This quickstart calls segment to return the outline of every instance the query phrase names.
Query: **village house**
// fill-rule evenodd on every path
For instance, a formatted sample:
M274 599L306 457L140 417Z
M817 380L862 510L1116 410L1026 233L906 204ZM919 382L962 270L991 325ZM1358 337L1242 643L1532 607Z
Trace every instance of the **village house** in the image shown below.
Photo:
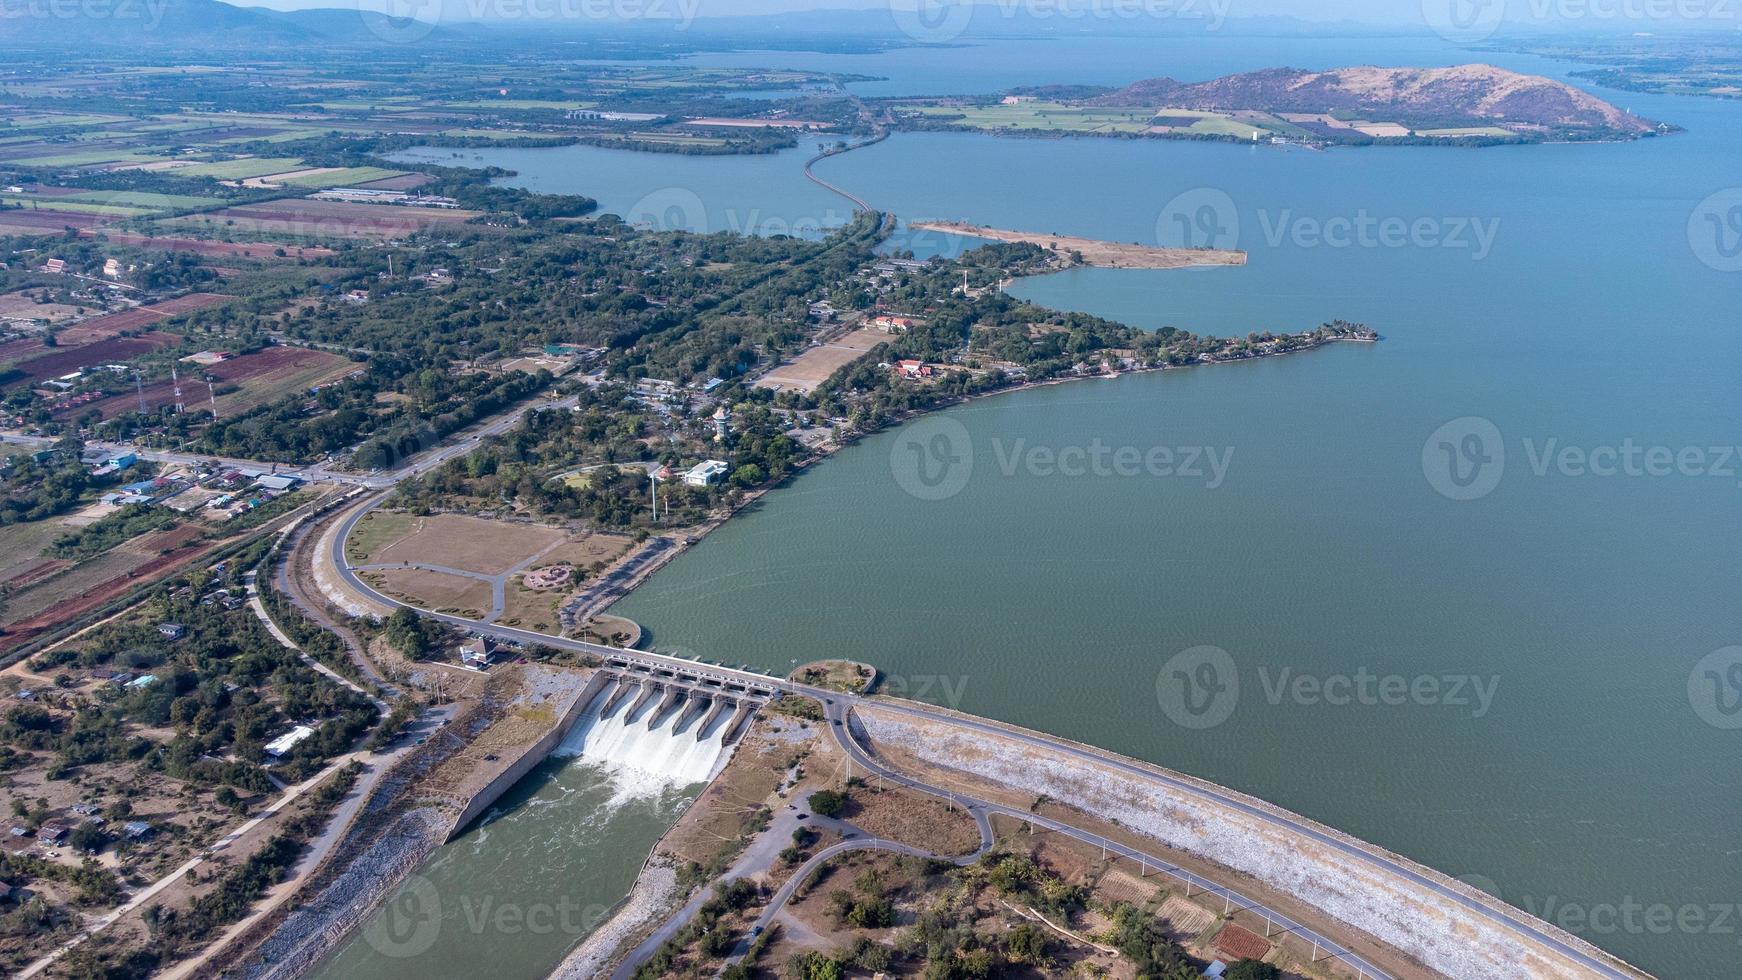
M930 366L919 360L905 359L897 362L896 367L900 377L907 379L922 379L932 377L934 372Z
M494 644L486 637L477 637L468 640L460 645L457 650L462 666L475 670L483 670L489 666L494 655Z

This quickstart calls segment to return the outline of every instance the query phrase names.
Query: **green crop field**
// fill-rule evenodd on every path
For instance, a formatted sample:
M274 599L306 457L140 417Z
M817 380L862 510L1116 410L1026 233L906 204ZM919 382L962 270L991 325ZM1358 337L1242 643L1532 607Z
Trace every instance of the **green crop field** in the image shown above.
M304 167L301 158L247 158L201 164L193 167L181 168L175 172L179 176L210 177L223 180L236 180L292 171Z
M101 163L114 162L144 163L162 160L167 158L150 154L130 151L109 150L51 154L15 159L7 162L31 166L78 166Z
M152 213L152 209L78 201L68 198L46 198L11 195L0 195L0 205L21 205L27 208L33 207L45 210L118 217L134 217Z
M1144 108L1088 108L1039 101L1008 105L955 107L941 106L899 106L900 111L916 111L928 117L960 116L959 125L994 131L1067 132L1141 132L1149 126L1153 113Z
M51 199L54 206L60 207L67 202L74 202L162 210L176 210L224 206L227 202L215 198L133 191L92 191L85 193L58 197Z
M472 109L514 109L527 110L540 109L563 110L594 108L598 103L590 101L571 101L522 99L488 99L451 102L444 104L449 108Z

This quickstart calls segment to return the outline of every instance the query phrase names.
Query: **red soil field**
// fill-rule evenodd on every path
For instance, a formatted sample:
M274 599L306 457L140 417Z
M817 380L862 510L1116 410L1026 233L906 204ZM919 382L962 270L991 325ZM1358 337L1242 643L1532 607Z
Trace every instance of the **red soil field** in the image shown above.
M327 352L288 346L276 346L204 367L188 365L182 372L183 403L191 411L209 410L210 393L203 378L210 375L215 386L240 385L243 391L219 395L220 406L226 416L280 397L291 388L276 388L299 376L309 383L311 371L317 382L342 375L354 367L347 359ZM118 377L111 396L77 407L80 413L95 409L106 419L137 410L142 394L148 412L175 404L173 381L163 380L145 385L142 390L128 387L130 378Z
M419 229L442 224L464 222L476 216L476 211L444 210L304 199L289 199L241 206L178 219L180 223L203 224L241 230L319 237L397 237L411 234Z
M0 209L0 234L48 234L59 233L67 227L86 229L100 224L104 219L97 215L36 209Z
M50 352L19 363L15 365L22 374L22 380L35 381L56 378L83 368L102 364L124 362L149 351L180 342L180 336L162 333L154 333L138 337L116 338L76 348L50 348Z
M68 345L87 344L114 336L126 330L137 330L171 316L220 304L234 298L225 294L194 293L161 302L92 318L68 328L59 334L61 342Z

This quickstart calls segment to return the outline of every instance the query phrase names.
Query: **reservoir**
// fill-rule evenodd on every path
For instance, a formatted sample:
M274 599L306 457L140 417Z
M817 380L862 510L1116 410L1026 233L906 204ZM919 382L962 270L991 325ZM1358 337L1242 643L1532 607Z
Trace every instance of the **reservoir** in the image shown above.
M983 399L850 447L711 534L615 609L648 627L654 647L777 671L822 655L874 662L889 674L889 690L1112 748L1244 790L1471 881L1662 976L1733 974L1742 883L1736 729L1690 702L1706 657L1742 641L1741 462L1723 455L1742 440L1740 273L1727 272L1702 234L1710 196L1742 183L1742 104L1596 90L1638 113L1687 127L1685 134L1627 144L1308 151L1220 144L908 133L820 164L819 173L895 214L1146 243L1181 228L1226 236L1251 253L1245 268L1173 272L1076 270L1015 284L1016 296L1140 324L1224 335L1306 329L1333 318L1367 322L1387 339L1287 357L1062 385ZM828 224L849 207L801 177L806 148L758 158L671 157L578 148L408 151L402 160L443 162L454 151L519 170L518 185L598 197L603 210L704 214L709 230ZM1014 41L970 49L994 85L1208 75L1254 67L1239 38L1191 53L1185 70L1117 41L1086 78ZM869 56L769 55L759 62L864 72L880 57L905 91L972 91L930 51ZM1264 64L1449 63L1471 54L1384 39L1258 52ZM952 493L914 492L911 434L944 435L959 452ZM1195 679L1205 646L1227 654L1211 687L1222 717L1179 711L1180 673ZM515 821L561 835L593 811L520 808L485 830ZM1169 467L1064 468L1063 457L1166 452ZM1601 461L1656 451L1701 464L1605 473ZM1480 59L1561 77L1574 67L1486 53ZM1630 908L1683 916L1666 931ZM1461 480L1477 460L1491 487ZM943 238L913 247L947 252L960 244Z

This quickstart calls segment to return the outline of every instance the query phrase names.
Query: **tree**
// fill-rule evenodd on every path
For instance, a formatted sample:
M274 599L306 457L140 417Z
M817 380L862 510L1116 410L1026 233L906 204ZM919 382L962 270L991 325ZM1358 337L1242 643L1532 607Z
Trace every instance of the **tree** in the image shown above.
M807 804L811 811L818 815L831 818L838 817L844 812L846 799L841 793L831 790L823 790L811 794L807 800Z
M1025 923L1018 926L1009 933L1006 940L1007 955L1012 961L1045 968L1050 962L1050 939L1042 930L1031 924Z
M1281 975L1279 968L1272 964L1259 960L1247 958L1239 960L1230 966L1224 975L1227 980L1277 980Z

